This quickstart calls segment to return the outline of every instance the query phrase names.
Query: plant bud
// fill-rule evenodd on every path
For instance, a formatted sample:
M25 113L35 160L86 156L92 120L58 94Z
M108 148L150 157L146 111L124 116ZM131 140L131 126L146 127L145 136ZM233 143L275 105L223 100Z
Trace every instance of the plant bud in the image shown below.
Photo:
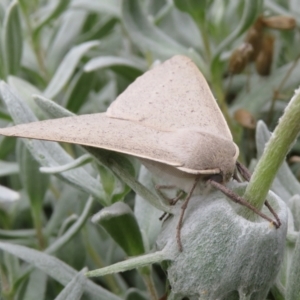
M250 61L254 61L261 49L263 37L263 32L264 26L262 20L264 18L260 17L259 17L253 25L248 31L245 39L245 43L250 43L248 44L252 45L253 51L251 55L250 56Z
M256 120L252 114L248 111L245 109L241 109L243 108L236 110L234 113L234 119L242 126L249 129L255 129L256 127Z
M251 45L247 43L243 43L243 44L238 47L238 48L234 50L230 58L229 63L229 70L230 74L239 74L243 71L250 59L250 57L253 51L253 49Z
M269 28L281 30L290 30L295 28L296 26L296 21L293 17L285 16L271 16L273 17L263 18L262 21L264 25L265 26Z
M255 63L257 72L262 76L267 76L270 74L271 70L272 62L273 58L274 44L275 38L271 35L265 35L263 39L262 47L261 50L256 58Z

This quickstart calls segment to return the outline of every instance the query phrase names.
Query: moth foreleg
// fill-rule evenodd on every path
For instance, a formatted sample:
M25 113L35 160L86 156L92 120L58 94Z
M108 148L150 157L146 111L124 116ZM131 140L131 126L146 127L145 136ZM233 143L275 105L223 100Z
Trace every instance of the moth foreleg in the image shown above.
M250 171L242 164L237 161L236 164L237 169L242 176L246 181L250 181L252 175ZM269 210L273 215L275 218L277 222L279 228L281 226L281 222L277 214L274 210L270 204L266 199L264 203Z
M248 208L264 219L265 219L274 224L275 227L278 228L280 227L281 223L277 223L269 217L260 211L255 207L249 203L244 199L233 191L220 183L217 182L211 179L209 179L208 182L209 183L213 186L219 190L227 196L233 201Z

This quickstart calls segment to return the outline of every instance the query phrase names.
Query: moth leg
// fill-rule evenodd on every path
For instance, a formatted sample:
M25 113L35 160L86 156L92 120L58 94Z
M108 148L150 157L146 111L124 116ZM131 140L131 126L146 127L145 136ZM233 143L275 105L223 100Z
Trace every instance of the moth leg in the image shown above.
M240 183L241 181L240 177L238 175L238 171L236 167L233 174L233 179Z
M183 191L179 191L179 193L176 197L171 199L169 198L160 191L163 189L176 189L177 187L173 185L156 185L155 188L161 197L168 201L171 206L174 205L180 200L184 193ZM168 213L163 213L159 218L160 221L164 220L164 219L167 214ZM170 216L168 214L168 216L165 220Z
M163 189L176 189L176 186L174 185L157 185L154 187L158 190Z
M250 181L252 175L250 171L242 164L240 162L236 161L236 166L238 171L241 175L246 181Z
M250 171L242 164L237 161L236 164L236 166L239 172L246 181L250 181L252 175ZM269 210L273 215L275 218L277 222L279 228L281 226L281 222L277 214L271 206L269 202L266 199L264 203Z
M157 192L159 195L160 196L169 202L170 205L172 205L172 200L174 200L169 198L160 190L172 189L176 189L176 186L174 185L161 185L157 184L156 186L155 184L155 188Z
M183 191L180 191L177 197L176 197L172 199L167 199L169 202L171 206L174 205L180 200L184 193ZM160 222L161 220L162 222L167 214L165 211L161 217L159 217ZM168 216L165 220L167 220L170 215L169 213Z
M277 228L281 227L280 226L280 225L263 213L253 206L240 196L220 183L217 182L211 179L209 179L208 182L209 183L213 186L219 190L227 196L233 201L248 208L254 212L258 215L272 223Z
M178 196L177 196L174 198L168 198L165 194L160 191L163 189L177 189L177 187L173 185L156 185L155 188L159 195L169 202L170 205L175 205L182 195L183 195L183 191L180 191Z
M177 242L179 249L180 252L184 251L183 250L181 239L181 231L183 220L184 214L189 202L196 187L200 179L200 176L199 176L195 178L193 185L186 197L184 202L181 207L181 212L180 216L176 229L176 236Z

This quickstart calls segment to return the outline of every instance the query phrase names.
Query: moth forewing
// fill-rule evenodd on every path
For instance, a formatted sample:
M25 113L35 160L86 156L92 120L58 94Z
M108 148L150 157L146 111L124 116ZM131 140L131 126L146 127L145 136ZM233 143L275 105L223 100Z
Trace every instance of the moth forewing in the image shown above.
M138 78L111 104L107 111L108 116L115 118L130 120L138 122L146 126L158 128L162 130L171 130L187 128L205 131L220 137L232 140L232 136L225 119L217 104L205 79L199 69L188 57L177 55L166 61L162 64L155 67Z

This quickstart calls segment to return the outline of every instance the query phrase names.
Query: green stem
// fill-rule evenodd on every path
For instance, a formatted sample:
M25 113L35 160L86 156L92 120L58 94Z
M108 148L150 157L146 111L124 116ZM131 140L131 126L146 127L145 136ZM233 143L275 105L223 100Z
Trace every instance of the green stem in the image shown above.
M120 294L125 293L125 291L128 287L121 286L117 281L114 275L120 275L118 274L110 274L103 276L103 278L109 289L111 291L117 295L122 295ZM102 260L98 253L93 247L90 243L87 236L86 237L87 233L86 232L84 236L85 240L85 243L87 251L93 261L98 268L101 268L105 266L105 265Z
M143 269L147 268L149 271L146 275L145 272L140 272L142 276L144 282L150 295L150 299L153 300L158 300L158 296L155 287L151 274L151 267L147 266L148 267L144 267Z
M225 95L222 84L221 79L222 78L218 78L214 77L212 79L211 85L214 92L215 96L218 101L219 106L225 118L229 128L233 136L234 141L238 140L239 136L236 133L236 129L233 124L232 119L229 113L227 104L225 99Z
M44 236L43 235L42 224L41 217L42 211L38 206L38 209L32 209L32 215L36 232L36 234L39 246L39 249L42 250L44 249L46 245Z
M245 191L244 198L257 208L261 209L264 203L266 197L278 170L282 164L290 148L300 131L300 124L299 120L300 110L300 89L298 89L286 108L285 111L266 146L262 156L257 165L250 181Z
M204 47L206 56L206 58L210 63L211 59L211 51L210 47L209 40L207 33L208 32L206 28L199 22L197 22L198 27L200 31L203 42Z
M60 237L48 247L45 251L45 253L51 254L56 252L57 251L71 240L82 228L85 224L88 218L93 206L94 199L91 195L87 201L84 208L82 213L76 222L65 232L63 236Z
M49 76L47 70L45 66L42 52L38 38L34 39L33 34L33 29L31 24L30 15L28 11L26 10L26 6L22 5L20 6L21 10L24 17L25 22L29 33L30 38L30 42L34 53L36 57L36 59L42 75L43 75L43 79L47 81L49 78Z

